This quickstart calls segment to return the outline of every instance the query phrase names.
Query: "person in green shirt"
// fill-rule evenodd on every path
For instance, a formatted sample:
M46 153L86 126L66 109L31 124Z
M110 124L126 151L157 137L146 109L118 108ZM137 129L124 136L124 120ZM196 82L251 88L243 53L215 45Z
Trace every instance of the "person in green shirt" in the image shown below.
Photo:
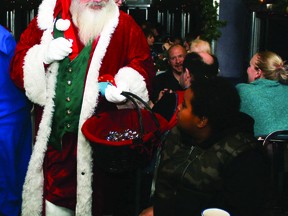
M284 62L280 56L273 52L268 51L258 52L251 58L250 65L247 70L249 84L242 83L237 85L236 87L239 93L241 100L241 111L251 116L255 120L254 129L254 134L256 137L261 136L265 136L274 131L288 129L288 113L286 110L288 106L288 102L287 98L288 92L288 65Z

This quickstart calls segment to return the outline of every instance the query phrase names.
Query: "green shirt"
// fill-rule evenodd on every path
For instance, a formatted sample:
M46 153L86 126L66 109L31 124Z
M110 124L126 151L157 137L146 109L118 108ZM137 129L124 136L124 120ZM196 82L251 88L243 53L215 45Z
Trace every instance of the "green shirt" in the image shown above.
M241 99L241 105L240 110L245 113L251 116L255 120L254 127L254 132L255 136L267 135L272 132L278 130L283 130L288 129L288 114L287 110L288 104L288 85L284 85L276 81L265 79L259 79L249 84L239 84L236 86Z
M68 132L77 133L82 102L86 72L90 55L92 45L90 43L84 47L77 57L72 61L67 57L59 62L59 66L57 80L55 96L54 101L55 105L55 109L52 122L52 129L49 141L49 145L51 145L56 149L61 150L61 143L63 135ZM63 36L63 33L54 28L54 36L57 37Z

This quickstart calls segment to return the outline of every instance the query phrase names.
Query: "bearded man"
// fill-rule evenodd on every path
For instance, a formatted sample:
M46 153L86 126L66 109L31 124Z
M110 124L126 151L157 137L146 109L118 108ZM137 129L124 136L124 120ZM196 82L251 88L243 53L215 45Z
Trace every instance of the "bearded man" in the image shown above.
M119 10L114 0L42 0L37 17L33 19L21 36L12 62L11 77L19 88L24 89L27 96L35 105L36 118L35 119L37 135L24 186L23 193L22 215L79 215L88 216L92 214L92 182L93 170L92 151L88 141L81 132L82 125L95 111L97 107L97 112L129 106L125 102L125 98L120 94L123 90L135 93L146 101L149 101L149 92L150 81L155 73L146 39L141 29L130 16ZM97 189L97 185L93 187Z

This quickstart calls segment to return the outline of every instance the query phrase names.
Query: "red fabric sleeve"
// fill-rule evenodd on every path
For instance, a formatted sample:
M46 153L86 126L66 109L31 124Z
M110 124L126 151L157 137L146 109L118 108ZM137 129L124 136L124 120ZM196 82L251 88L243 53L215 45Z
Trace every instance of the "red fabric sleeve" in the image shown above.
M108 73L113 76L117 73L119 69L125 66L130 67L139 72L144 78L149 92L151 88L151 81L156 73L151 56L149 47L145 36L142 30L133 19L133 18L126 14L120 11L119 24L115 30L114 34L113 34L102 63L102 66L100 70L100 76Z
M22 89L24 89L23 70L24 59L28 50L35 45L40 43L43 32L43 31L38 28L37 23L37 18L35 17L31 22L26 29L22 34L18 43L17 44L14 56L11 62L11 68L10 75L12 79L17 86Z

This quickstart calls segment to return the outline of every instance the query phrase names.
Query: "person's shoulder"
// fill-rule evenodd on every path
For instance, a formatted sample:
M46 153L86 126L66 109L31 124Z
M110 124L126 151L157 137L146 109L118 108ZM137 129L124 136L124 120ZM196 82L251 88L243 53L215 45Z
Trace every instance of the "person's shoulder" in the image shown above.
M12 34L4 27L0 25L0 51L6 55L8 55L12 52L13 52L16 45L16 42Z
M232 156L235 157L240 154L241 154L246 151L250 151L252 149L256 148L256 146L260 146L259 145L256 140L252 133L237 131L239 132L228 134L217 142L216 144L215 142L214 148L223 148L223 151Z
M122 22L123 20L125 24L125 21L127 25L127 22L134 23L136 24L136 22L133 18L132 16L125 12L121 10L119 10L119 18ZM139 27L140 29L140 26Z
M14 38L11 32L3 26L1 24L0 27L0 37L1 47L3 42L4 44L6 40L12 40L10 39L14 40Z
M239 91L244 90L242 89L246 90L244 89L249 89L250 88L250 84L246 83L240 83L236 85L236 89Z
M1 25L0 26L0 33L1 33L0 35L1 37L4 36L12 34L8 31L8 29Z
M172 152L176 149L178 149L184 146L188 145L188 143L184 143L188 140L191 141L191 137L188 137L188 135L182 132L178 125L175 125L172 129L168 131L166 136L165 139L165 144Z
M258 88L262 85L259 85L258 81L258 80L251 83L241 83L236 85L236 88L240 96L249 94L250 92L252 93L256 91L255 89L260 89Z
M119 17L118 28L122 29L131 35L132 35L135 37L139 37L144 40L144 38L146 42L146 39L142 29L141 28L136 22L132 16L121 10L119 10ZM140 35L141 33L141 37Z
M156 81L161 81L161 82L166 79L167 79L168 76L169 78L169 72L167 71L163 71L165 72L162 72L156 75L153 79Z
M125 12L121 10L119 10L119 14L121 14L119 16L124 18L128 18L128 19L132 18L130 15Z
M157 78L158 77L162 78L160 77L166 77L170 75L170 72L167 70L161 73L157 74Z

